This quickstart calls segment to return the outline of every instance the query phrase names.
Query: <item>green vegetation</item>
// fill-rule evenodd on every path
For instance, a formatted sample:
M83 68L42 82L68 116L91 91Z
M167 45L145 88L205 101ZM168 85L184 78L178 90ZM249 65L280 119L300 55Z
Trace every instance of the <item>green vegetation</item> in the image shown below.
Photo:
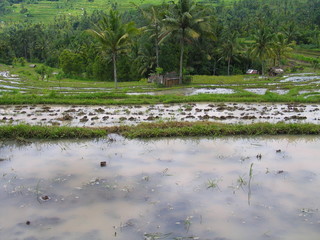
M29 139L60 139L89 138L102 137L106 135L105 131L101 129L80 128L74 127L63 127L41 126L19 125L15 125L13 126L0 126L0 138L4 140L5 139L14 139L18 140Z
M273 135L290 134L294 135L309 134L320 134L320 125L312 124L293 124L279 123L275 124L265 123L260 123L244 125L236 124L220 124L207 122L191 123L167 122L168 123L141 124L134 128L131 128L121 134L130 138L142 138L165 137L174 137L197 136L227 136L246 135L250 136L255 135Z
M11 75L18 75L19 80L2 77L0 87L0 104L98 104L109 105L208 102L285 102L318 103L320 99L318 79L301 82L287 82L278 77L272 78L243 75L249 69L256 69L264 75L273 67L282 67L287 73L296 72L319 72L320 1L316 0L231 0L227 1L213 0L200 1L186 0L167 1L145 0L133 1L135 5L126 0L121 2L97 0L44 1L40 0L5 0L0 2L0 71L10 71ZM116 132L128 137L192 136L207 136L249 134L320 134L318 125L298 124L284 124L222 125L203 123L158 123L158 125L141 124L134 128L122 127L116 129L105 129L109 132ZM4 138L27 137L33 135L41 138L101 136L106 132L97 130L65 128L18 126L3 126L2 128ZM158 84L146 82L148 77L171 72L178 72L180 85L166 90ZM230 94L210 94L186 95L182 92L187 88L223 88L235 92ZM256 88L265 89L266 93L261 95L248 91ZM279 95L275 90L287 91ZM191 75L192 83L186 83ZM136 93L146 93L137 97Z
M90 138L103 137L110 133L117 133L129 138L147 138L170 137L210 136L214 137L221 136L238 136L279 135L304 135L308 134L315 135L320 135L320 125L312 124L291 124L279 123L275 124L265 123L260 123L244 125L238 124L221 124L209 122L197 122L193 123L189 122L162 122L160 123L145 123L134 126L122 126L102 128L85 128L69 127L35 126L26 125L4 126L0 126L0 136L1 140L12 139L59 139Z
M0 83L0 88L7 91L0 94L0 104L75 104L90 105L99 104L114 105L137 104L173 103L192 102L302 102L306 103L319 102L320 94L317 92L320 88L318 82L320 78L315 77L311 80L303 82L283 82L281 77L260 78L257 76L239 75L225 76L216 76L194 75L191 84L185 85L181 85L170 88L164 88L152 83L148 83L146 79L138 81L124 82L118 82L119 89L114 89L114 82L94 81L80 78L76 79L60 77L59 69L46 67L40 64L35 69L28 66L17 66L10 68L4 65L0 66L0 71L4 72L9 71L13 76L18 75L21 80L2 80ZM220 88L229 90L235 92L230 94L209 94L185 95L189 90L204 89L202 88L211 89ZM250 89L265 89L266 93L261 95L250 92ZM274 93L279 89L286 92L282 94Z
M320 98L320 94L315 93L311 94L309 93L297 95L296 90L293 90L285 95L281 95L274 93L268 92L264 95L258 95L253 93L242 91L230 95L222 94L201 94L189 96L182 96L170 94L168 95L160 95L156 96L148 95L129 95L122 93L84 93L73 95L66 95L53 92L44 95L22 94L3 94L0 100L0 105L9 104L67 104L90 105L123 105L140 104L177 103L200 102L286 102L312 103L319 102Z
M114 81L115 71L119 82L136 81L157 73L157 67L165 73L174 71L179 73L181 83L182 75L232 75L245 73L248 68L255 69L267 74L269 67L280 66L288 71L297 70L295 64L306 63L309 68L318 70L319 40L320 32L319 21L320 3L314 0L297 0L285 1L281 0L203 1L184 0L168 1L135 1L136 6L126 1L119 3L110 1L106 3L101 0L88 1L82 0L61 1L7 0L0 6L3 20L0 26L0 63L17 64L17 59L44 64L52 68L64 69L60 76L103 81ZM36 9L46 5L49 12L53 4L60 13L55 18L43 23L31 20L37 15ZM316 56L304 56L308 59L301 59L301 53L294 53L292 62L289 55L295 45L299 49L313 49ZM129 37L124 26L134 25L142 30L139 35ZM110 31L114 16L118 17L117 23L124 24L112 35L106 33ZM9 22L6 18L12 16L12 9L17 14L25 16L26 20ZM101 39L87 33L90 28L100 34L108 44L102 44ZM120 42L110 48L111 36L117 36ZM129 49L126 40L130 40ZM118 57L114 57L116 51Z
M76 16L83 14L84 11L91 14L95 11L99 11L102 9L108 10L115 6L122 11L127 11L132 9L132 3L145 6L152 4L157 5L169 1L157 0L123 0L119 1L103 0L75 0L65 1L57 0L53 1L47 0L5 0L0 3L0 21L11 22L25 21L49 23L51 21L57 16L67 15ZM214 1L208 0L206 1L200 1L216 5L221 1L217 0ZM226 6L230 5L237 0L225 0L223 1Z
M135 23L131 22L124 24L121 16L118 12L114 10L110 10L109 15L103 17L102 21L100 21L97 30L91 29L87 31L92 34L98 41L100 43L101 51L105 56L109 56L112 58L113 66L113 74L115 85L116 89L118 85L117 76L117 59L120 54L128 52L131 44L131 38L138 33L138 29L135 27Z

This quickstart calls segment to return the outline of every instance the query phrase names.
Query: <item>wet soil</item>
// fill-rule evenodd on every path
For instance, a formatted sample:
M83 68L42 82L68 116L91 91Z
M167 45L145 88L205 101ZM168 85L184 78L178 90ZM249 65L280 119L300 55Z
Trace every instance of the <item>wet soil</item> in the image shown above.
M0 124L11 124L26 123L34 125L57 125L80 126L112 126L122 124L136 124L144 122L163 121L211 121L229 123L242 123L247 124L257 122L270 122L272 123L283 122L320 123L320 104L275 104L261 103L257 104L249 103L191 103L189 104L170 104L119 106L86 106L76 105L72 106L54 105L19 105L15 106L7 105L0 106Z

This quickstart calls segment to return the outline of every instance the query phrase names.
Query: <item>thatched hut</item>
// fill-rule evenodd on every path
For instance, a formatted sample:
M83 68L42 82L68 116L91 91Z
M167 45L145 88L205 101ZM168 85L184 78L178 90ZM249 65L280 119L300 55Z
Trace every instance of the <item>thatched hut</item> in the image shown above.
M276 76L280 75L284 73L284 70L281 68L277 67L273 67L269 69L269 76Z
M178 85L179 83L179 77L177 73L175 72L171 72L163 75L152 75L148 78L148 82L157 83L163 85L167 87L172 87L170 86Z

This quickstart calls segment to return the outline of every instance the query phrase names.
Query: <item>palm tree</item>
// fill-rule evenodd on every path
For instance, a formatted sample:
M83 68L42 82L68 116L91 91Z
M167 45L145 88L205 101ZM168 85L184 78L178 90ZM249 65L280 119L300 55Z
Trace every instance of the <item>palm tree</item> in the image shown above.
M111 55L113 64L114 76L115 88L117 88L117 58L120 53L128 52L128 47L130 44L131 38L139 31L135 26L134 22L124 23L122 21L121 16L117 10L110 9L109 15L104 16L97 26L96 25L97 30L91 29L87 31L94 36L98 41L100 43L100 47L103 55L104 53L107 57Z
M168 13L164 20L165 30L161 36L163 37L172 34L176 35L178 37L180 46L180 61L179 80L179 84L183 83L182 82L183 76L183 70L184 48L186 43L193 39L198 39L202 32L212 33L211 29L211 25L212 15L207 13L208 8L201 8L197 6L193 0L178 0L178 3L172 3L171 8Z
M229 31L225 34L224 38L224 42L222 44L221 48L222 54L226 60L228 65L227 70L229 76L230 74L231 59L236 59L236 55L238 54L240 46L239 40L237 37L237 33L235 32L230 33L230 31Z
M149 9L147 11L141 8L137 5L133 3L133 5L141 11L145 19L147 20L148 24L147 26L143 28L144 31L150 33L150 39L154 39L154 43L156 58L156 67L159 68L159 49L161 38L162 20L164 16L164 12L161 12L162 8L158 7L157 8L153 6Z
M261 62L262 71L262 75L264 75L264 73L266 62L273 54L273 42L274 34L271 33L269 29L265 27L261 27L261 28L257 30L255 34L253 35L254 41L254 42L251 47L251 55L256 58Z
M294 43L288 43L287 39L286 39L284 34L280 33L279 33L275 35L275 36L273 44L274 59L274 63L276 66L276 64L280 65L281 60L285 57L288 57L289 53L293 50Z

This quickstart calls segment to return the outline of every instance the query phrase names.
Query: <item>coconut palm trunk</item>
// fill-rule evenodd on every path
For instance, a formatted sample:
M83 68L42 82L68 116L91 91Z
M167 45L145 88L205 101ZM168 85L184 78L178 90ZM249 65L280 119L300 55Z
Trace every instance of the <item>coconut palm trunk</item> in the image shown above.
M156 66L158 69L160 65L159 64L159 43L157 38L155 39L155 43L156 57Z
M184 42L183 37L182 37L180 45L180 63L179 78L179 84L182 84L183 76L183 65L184 49Z
M228 68L227 66L228 77L230 74L230 69L231 61L231 57L229 57L228 60Z
M114 76L115 88L118 88L117 74L116 59L116 55L114 52L112 55L114 72Z

